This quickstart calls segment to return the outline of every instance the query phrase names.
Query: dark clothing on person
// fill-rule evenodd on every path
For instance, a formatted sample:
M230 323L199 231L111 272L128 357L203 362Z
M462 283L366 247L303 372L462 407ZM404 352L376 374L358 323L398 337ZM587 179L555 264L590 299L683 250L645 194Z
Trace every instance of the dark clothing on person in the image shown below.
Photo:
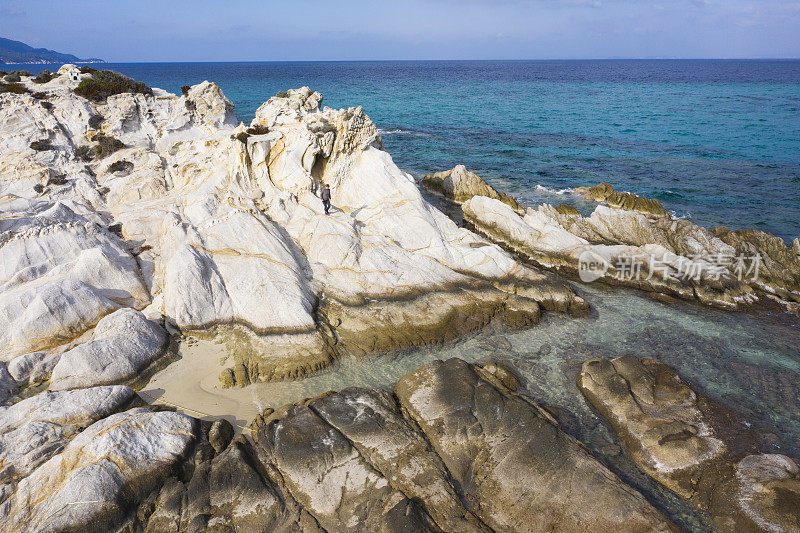
M329 214L331 195L330 188L326 187L322 190L321 197L326 215Z

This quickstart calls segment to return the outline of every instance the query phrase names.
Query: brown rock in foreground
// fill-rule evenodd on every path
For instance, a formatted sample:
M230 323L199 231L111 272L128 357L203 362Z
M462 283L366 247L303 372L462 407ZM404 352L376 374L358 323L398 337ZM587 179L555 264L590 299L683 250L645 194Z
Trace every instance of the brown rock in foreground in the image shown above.
M146 499L129 522L131 528L150 532L211 530L350 531L450 531L455 532L524 531L671 531L675 528L638 493L599 463L584 447L563 432L535 403L511 391L503 383L518 385L510 369L490 363L483 368L455 359L430 364L401 378L394 396L387 391L355 388L330 393L264 414L255 429L256 444L240 436L226 448L211 446L208 428L200 432L193 452L183 468Z
M628 355L611 360L593 359L585 362L578 378L578 386L590 403L607 419L632 459L650 476L711 514L721 531L800 531L800 469L795 461L782 455L758 453L753 437L732 421L724 408L695 393L679 378L674 370L660 362Z
M622 528L626 531L667 531L671 525L640 496L592 457L584 447L560 430L548 415L536 405L483 377L483 371L459 359L434 362L406 375L398 382L395 391L405 411L415 420L464 492L464 497L481 520L493 529L501 531L597 531Z

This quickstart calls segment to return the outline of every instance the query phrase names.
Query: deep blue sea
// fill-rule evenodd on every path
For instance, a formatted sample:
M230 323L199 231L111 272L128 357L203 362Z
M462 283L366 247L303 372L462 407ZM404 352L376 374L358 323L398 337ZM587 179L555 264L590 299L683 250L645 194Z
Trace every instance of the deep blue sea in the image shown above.
M761 229L789 239L800 236L800 60L580 60L576 61L438 61L108 64L103 66L172 92L207 79L217 82L235 104L238 118L249 123L257 107L277 91L307 85L324 94L326 106L337 107L361 105L382 130L385 146L400 167L419 177L463 163L500 189L520 196L525 202L576 202L568 195L554 192L607 181L617 188L660 199L669 211L703 225ZM32 72L59 65L28 65Z

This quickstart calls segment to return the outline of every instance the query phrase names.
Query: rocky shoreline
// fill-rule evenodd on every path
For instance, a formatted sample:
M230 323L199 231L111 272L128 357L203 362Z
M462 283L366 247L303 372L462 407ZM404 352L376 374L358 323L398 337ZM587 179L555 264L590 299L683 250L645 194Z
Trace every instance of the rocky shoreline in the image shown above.
M514 200L493 190L480 177L459 166L450 171L427 176L421 180L420 185L460 205L465 220L469 227L537 266L589 282L596 281L644 290L665 301L676 298L697 301L705 305L732 310L769 306L800 314L800 237L788 245L778 237L759 230L732 230L722 227L709 230L668 214L658 201L616 191L608 184L578 188L575 193L601 203L589 216L582 216L572 205L546 205L525 209ZM437 182L438 176L445 176L445 187Z
M793 311L800 300L799 240L790 249L765 233L705 229L670 218L652 202L601 186L585 193L617 207L599 206L590 218L564 207L525 208L462 167L425 177L422 185L460 204L469 225L485 237L460 226L426 201L412 177L395 166L374 125L361 108L331 110L308 88L282 92L261 105L250 125L237 124L231 103L216 85L205 81L176 95L107 73L67 64L48 80L22 76L12 91L0 92L0 280L0 516L9 531L240 531L247 530L326 531L545 531L674 531L680 528L561 427L552 413L523 392L513 370L498 363L469 364L459 359L432 362L401 377L392 391L353 387L261 412L249 426L236 429L226 420L202 421L169 406L148 405L135 393L152 373L175 359L175 345L193 337L223 343L230 357L219 363L219 387L298 378L325 369L344 354L359 357L453 340L486 327L525 328L537 323L543 313L587 314L590 306L559 273L578 275L582 251L611 260L623 248L676 254L754 252L764 256L764 269L749 282L736 282L731 270L716 283L700 263L700 282L624 283L608 271L600 279L733 310L767 299ZM798 465L789 456L761 453L755 439L733 437L724 409L697 395L667 366L629 358L586 361L577 386L607 421L638 468L712 518L719 531L797 529ZM316 193L323 182L332 188L334 209L328 217Z

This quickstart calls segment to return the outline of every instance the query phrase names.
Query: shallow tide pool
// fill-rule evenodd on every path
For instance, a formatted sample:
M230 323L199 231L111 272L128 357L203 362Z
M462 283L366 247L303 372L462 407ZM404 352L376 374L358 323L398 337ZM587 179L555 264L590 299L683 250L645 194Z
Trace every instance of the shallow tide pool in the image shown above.
M564 429L587 445L609 466L645 495L674 521L693 530L707 529L708 519L689 508L687 504L642 474L623 454L615 438L578 391L575 380L583 361L595 357L614 357L628 353L659 360L674 367L695 390L729 406L740 414L744 425L760 429L762 451L800 457L800 318L786 314L761 312L757 314L723 312L687 303L666 304L651 299L641 292L601 286L576 284L576 288L592 303L592 314L579 318L547 312L539 325L519 331L491 327L454 343L361 358L345 356L328 369L301 380L254 384L244 388L223 389L218 379L222 363L230 364L224 345L206 341L180 344L180 359L155 375L142 390L144 399L176 405L192 416L210 418L224 416L243 429L253 417L266 407L275 408L329 391L353 387L380 387L390 390L402 375L433 360L459 357L471 362L502 361L515 369L523 379L527 394L552 409Z

